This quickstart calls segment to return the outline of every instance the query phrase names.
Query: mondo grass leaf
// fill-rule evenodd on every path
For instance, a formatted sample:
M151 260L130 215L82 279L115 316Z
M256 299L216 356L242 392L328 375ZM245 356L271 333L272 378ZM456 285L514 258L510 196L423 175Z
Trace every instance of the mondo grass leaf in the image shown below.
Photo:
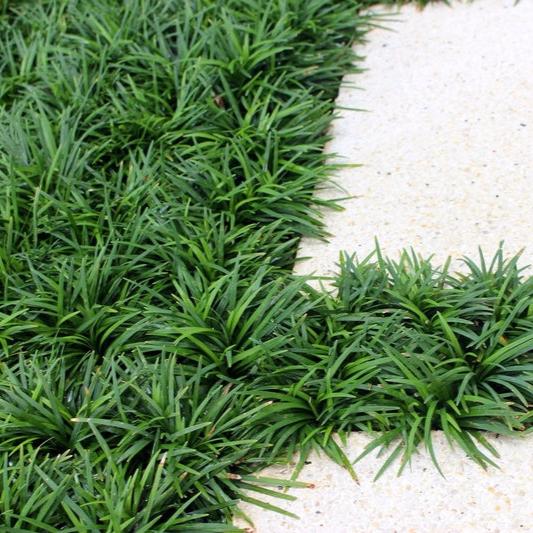
M251 497L247 495L242 495L241 497L242 501L253 504L266 510L273 511L295 519L299 519L299 516L278 506L276 506L267 502Z

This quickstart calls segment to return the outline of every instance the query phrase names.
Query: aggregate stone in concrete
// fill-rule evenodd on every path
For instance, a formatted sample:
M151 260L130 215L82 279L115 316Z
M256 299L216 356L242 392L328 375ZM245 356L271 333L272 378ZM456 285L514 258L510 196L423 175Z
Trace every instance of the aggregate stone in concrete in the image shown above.
M346 193L331 188L318 193L325 197L353 196L342 203L345 211L325 213L326 228L331 235L327 243L309 239L303 239L299 256L310 260L299 262L295 270L302 274L328 274L334 271L340 251L356 252L359 257L364 257L373 250L376 237L386 254L395 257L401 248L412 247L423 256L434 255L436 263L442 263L448 255L477 257L479 245L491 257L503 239L507 253L513 254L525 247L522 264L533 262L533 54L533 0L523 0L516 5L514 0L476 0L471 3L434 4L422 10L407 5L400 12L379 10L387 15L381 23L389 29L375 29L369 34L368 43L357 48L357 53L365 58L366 72L347 76L338 97L339 117L332 125L333 139L326 149L340 161L363 166L343 169L333 177ZM343 109L347 107L366 110L362 113Z
M435 4L420 12L414 6L386 12L388 29L373 29L367 44L356 51L366 57L366 72L347 78L338 99L339 115L332 128L333 139L327 147L329 154L337 154L345 162L363 166L340 170L334 178L353 198L344 202L345 211L326 213L326 226L331 235L328 243L304 239L298 257L311 259L297 263L297 273L330 274L342 249L365 257L373 248L376 236L385 252L393 256L403 248L413 246L422 256L434 255L438 263L448 257L475 256L479 245L491 256L504 239L508 254L524 249L523 265L533 261L533 0L523 0L515 6L513 0L477 0L472 3L452 2L452 8ZM254 521L254 533L307 533L408 532L425 533L484 532L519 533L533 530L533 437L512 439L487 436L500 453L499 467L484 471L457 449L451 449L441 432L434 432L435 447L446 478L441 478L424 449L398 479L391 469L375 484L372 480L384 460L373 453L356 465L360 484L354 482L347 471L323 457L313 456L299 478L313 483L315 488L290 491L299 497L295 503L259 496L300 516L299 521L243 503L242 508ZM347 447L347 455L354 460L369 441L368 435L353 433ZM292 465L269 468L261 474L288 478ZM318 194L331 198L341 194L330 188ZM341 107L363 108L366 112L349 112Z

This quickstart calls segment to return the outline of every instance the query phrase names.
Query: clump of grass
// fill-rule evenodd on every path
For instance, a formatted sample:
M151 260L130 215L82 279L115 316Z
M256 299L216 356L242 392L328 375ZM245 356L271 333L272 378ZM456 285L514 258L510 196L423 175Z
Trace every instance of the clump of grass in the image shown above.
M489 454L496 454L482 434L486 431L506 435L526 430L533 391L533 278L522 279L522 271L517 265L518 257L506 261L501 248L488 265L481 253L479 263L466 258L463 273L450 273L447 266L435 269L429 260L422 260L414 254L404 253L398 263L383 258L378 250L375 262L368 258L360 263L348 256L343 256L339 278L335 281L339 294L329 303L326 313L329 321L327 343L336 348L324 367L324 383L322 400L329 404L322 417L343 430L379 430L380 436L372 446L400 439L390 457L402 454L401 471L420 443L424 443L437 464L431 443L431 429L440 429L483 467L494 463Z
M255 477L256 470L294 452L318 446L356 475L332 434L355 430L381 431L376 445L402 440L392 457L402 454L404 465L420 442L431 447L430 429L441 428L483 466L491 462L482 432L515 433L526 428L531 400L532 284L499 253L492 267L468 261L469 274L457 277L406 254L398 265L379 256L360 263L344 257L335 296L316 291L291 273L300 236L324 237L319 210L326 205L313 194L332 172L322 153L341 77L354 68L350 42L362 38L372 21L357 11L374 3L345 0L204 0L108 1L4 1L0 7L0 371L0 522L9 531L235 531L230 521L237 500L255 490L257 503L277 485L299 484Z

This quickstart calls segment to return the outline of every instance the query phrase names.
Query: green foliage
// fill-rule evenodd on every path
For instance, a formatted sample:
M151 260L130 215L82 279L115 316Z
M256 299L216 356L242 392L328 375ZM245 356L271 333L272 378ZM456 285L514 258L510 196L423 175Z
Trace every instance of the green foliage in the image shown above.
M514 433L528 427L532 397L533 283L499 253L491 266L468 261L466 276L452 275L408 254L397 265L377 255L360 263L343 256L335 295L318 292L291 274L300 236L324 237L319 208L337 206L313 196L333 170L322 154L341 76L355 69L350 43L364 36L373 20L357 11L375 2L344 0L130 0L118 3L107 0L12 0L0 3L0 393L0 524L5 531L234 531L230 520L238 497L260 504L263 493L292 498L270 486L303 486L297 482L256 478L255 471L300 449L304 455L316 445L357 475L332 435L353 430L380 431L374 445L394 443L404 466L421 442L431 450L431 429L440 428L482 466L492 461L483 432Z
M480 431L508 434L526 429L533 392L533 278L523 279L516 258L505 262L501 248L489 266L480 255L481 267L466 259L463 274L450 274L446 267L434 269L430 262L404 252L398 263L382 258L378 251L376 261L371 257L359 263L345 255L341 262L341 272L335 283L339 291L324 312L328 318L328 334L322 342L336 349L321 366L324 372L315 396L328 405L322 414L323 420L341 430L379 430L381 434L376 443L390 442L401 436L402 469L422 441L432 454L430 429L441 429L471 457L483 466L493 462L476 443L489 446Z

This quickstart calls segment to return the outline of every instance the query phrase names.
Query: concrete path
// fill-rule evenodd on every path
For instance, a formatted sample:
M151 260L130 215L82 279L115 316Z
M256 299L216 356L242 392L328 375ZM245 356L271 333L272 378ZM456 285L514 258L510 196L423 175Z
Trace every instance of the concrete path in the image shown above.
M368 45L356 51L366 57L367 72L347 77L337 101L339 106L367 110L360 113L342 110L332 129L333 139L327 148L329 152L338 154L342 162L360 164L359 168L344 168L334 178L353 198L343 203L345 211L326 214L326 226L331 236L328 243L307 239L302 242L299 256L312 258L297 265L296 272L326 274L334 270L340 251L356 252L362 258L373 250L376 237L385 252L394 257L404 247L411 247L424 256L434 254L437 262L443 262L448 255L477 257L480 244L488 256L494 255L500 241L505 240L507 252L514 254L527 245L524 262L533 262L533 131L533 0L523 0L514 7L514 0L478 0L471 3L436 4L421 11L407 6L384 22L390 30L378 29L371 32ZM331 189L320 193L327 197L340 197L340 191Z
M369 43L357 52L366 57L367 72L347 79L338 99L338 106L364 108L366 113L340 112L328 151L343 157L345 162L364 164L359 168L343 169L335 178L354 198L345 202L345 211L326 214L327 229L332 235L328 243L304 239L298 256L311 258L296 265L296 272L326 274L334 271L340 250L355 252L362 258L373 249L375 236L389 256L410 245L425 257L432 254L441 262L449 255L475 257L479 244L491 256L503 239L510 254L526 247L523 263L533 262L533 41L533 0L522 0L516 7L513 0L478 0L471 4L454 2L452 8L437 4L420 11L409 6L387 19L390 30L376 29L369 36ZM343 469L324 458L314 457L299 478L314 483L317 488L294 490L298 501L268 500L301 516L299 521L246 504L242 507L254 521L256 533L308 533L407 532L426 533L482 532L519 533L533 530L533 439L488 438L501 451L500 469L482 470L457 450L451 450L440 432L435 434L436 448L447 478L441 478L424 451L413 459L412 467L398 479L392 469L377 483L371 482L383 461L371 455L356 466L360 481L358 486ZM368 441L367 435L353 434L346 453L354 459ZM267 469L266 475L288 478L292 466ZM319 193L329 198L340 194L332 189ZM348 88L351 82L362 89Z

